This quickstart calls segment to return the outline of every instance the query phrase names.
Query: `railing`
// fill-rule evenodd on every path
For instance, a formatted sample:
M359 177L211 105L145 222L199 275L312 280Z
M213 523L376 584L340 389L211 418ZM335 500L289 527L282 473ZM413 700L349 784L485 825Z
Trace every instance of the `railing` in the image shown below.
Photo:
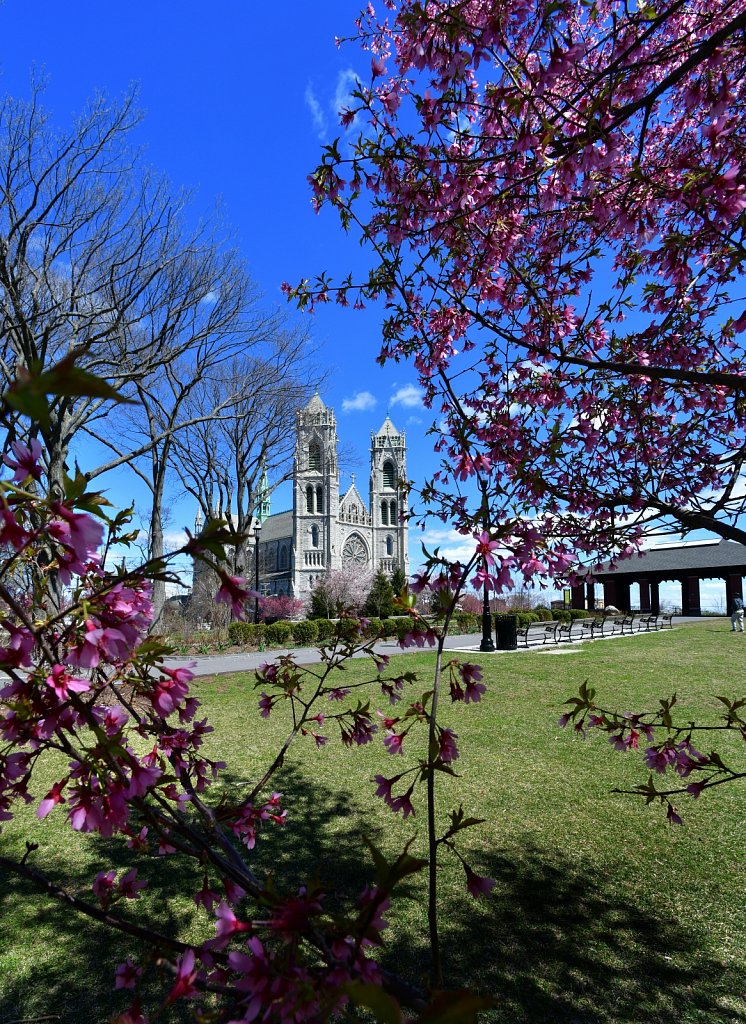
M341 509L339 515L339 521L349 525L353 525L372 526L372 518L370 514L366 512L349 513L347 510Z
M389 574L393 573L399 564L398 559L394 558L385 558L380 560L380 569Z
M326 563L324 553L320 550L312 550L304 552L304 565L307 567L324 567Z

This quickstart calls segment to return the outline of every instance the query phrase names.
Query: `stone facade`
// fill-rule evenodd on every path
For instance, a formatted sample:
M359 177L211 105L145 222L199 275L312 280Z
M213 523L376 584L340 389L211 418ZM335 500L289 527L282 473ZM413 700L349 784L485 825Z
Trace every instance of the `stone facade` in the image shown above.
M318 394L297 415L297 434L293 471L293 509L271 515L266 480L259 496L260 546L260 589L264 595L288 594L304 600L321 577L329 570L354 567L376 571L381 567L391 575L398 564L408 576L408 528L406 520L406 497L400 482L407 479L405 435L397 431L388 416L379 431L371 435L369 497L367 505L357 488L354 475L346 493L340 497L336 419L333 410L325 406ZM248 565L255 565L252 555Z

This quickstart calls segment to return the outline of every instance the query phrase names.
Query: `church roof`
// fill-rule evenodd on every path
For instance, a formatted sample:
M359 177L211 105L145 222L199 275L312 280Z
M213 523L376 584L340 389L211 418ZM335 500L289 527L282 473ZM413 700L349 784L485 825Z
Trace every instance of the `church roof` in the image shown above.
M387 415L386 419L377 434L378 437L385 436L400 436L398 431L392 422L389 416Z
M354 478L349 488L340 501L340 510L346 508L354 502L360 504L362 511L367 511L367 505L357 489Z
M326 408L317 391L303 410L306 412L315 413L325 412Z
M260 539L260 545L269 542L280 540L292 540L292 520L293 516L292 509L271 515L263 522Z

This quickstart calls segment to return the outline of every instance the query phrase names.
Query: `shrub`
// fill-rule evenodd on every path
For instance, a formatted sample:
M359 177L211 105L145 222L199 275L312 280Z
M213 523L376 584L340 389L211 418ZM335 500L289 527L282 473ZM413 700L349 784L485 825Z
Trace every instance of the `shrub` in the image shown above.
M563 623L567 623L571 621L571 616L569 611L562 609L556 609L552 611L552 619Z
M291 640L292 624L284 620L280 620L265 627L266 642L273 646L284 646Z
M584 619L589 617L592 613L586 610L580 609L570 609L569 612L570 618L574 621L580 619Z
M455 614L455 623L459 633L468 634L479 632L481 624L479 616L473 613L460 611Z
M382 633L383 624L381 619L377 617L369 617L368 621L369 624L365 631L365 635L367 638L380 637Z
M515 614L516 623L519 628L524 628L534 622L545 621L532 611L527 612L520 612Z
M252 644L255 640L255 626L251 623L239 621L232 621L228 627L228 636L230 641L235 644Z
M324 642L329 640L335 635L335 623L327 618L320 618L315 620L317 631L317 640L320 642Z
M325 620L302 620L297 622L292 623L292 635L293 639L297 644L304 645L310 645L315 643L319 638L319 624Z
M552 621L552 612L547 606L538 605L533 609L533 613L537 616L536 621Z

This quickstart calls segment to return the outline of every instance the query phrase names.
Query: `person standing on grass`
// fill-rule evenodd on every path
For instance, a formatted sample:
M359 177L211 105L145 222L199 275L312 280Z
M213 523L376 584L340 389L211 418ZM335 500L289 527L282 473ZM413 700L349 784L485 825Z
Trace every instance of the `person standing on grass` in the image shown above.
M733 610L731 616L732 633L738 630L743 633L744 631L744 604L741 596L735 596L733 603Z

